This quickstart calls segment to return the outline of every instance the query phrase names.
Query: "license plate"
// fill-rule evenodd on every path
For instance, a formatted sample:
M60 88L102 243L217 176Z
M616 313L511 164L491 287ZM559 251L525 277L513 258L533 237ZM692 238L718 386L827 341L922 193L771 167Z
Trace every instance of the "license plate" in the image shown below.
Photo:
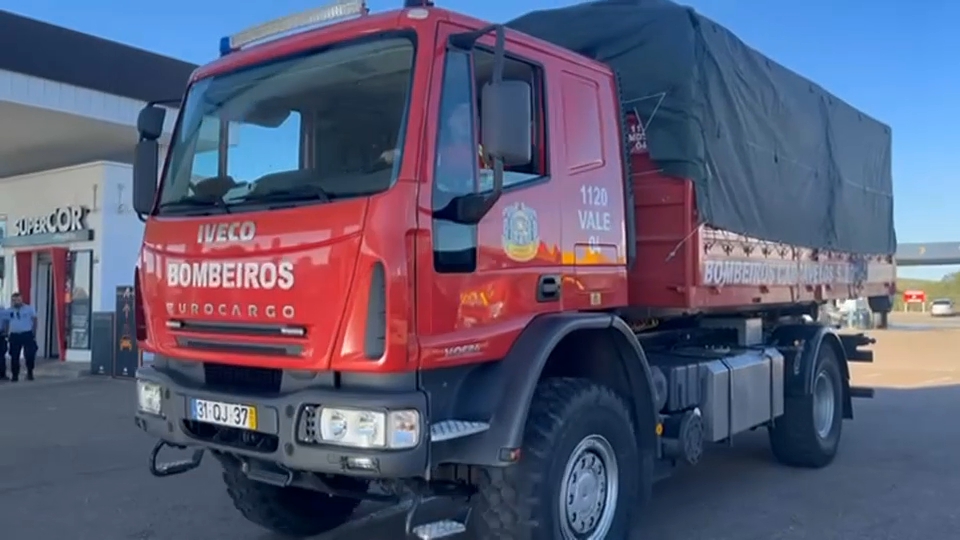
M258 425L257 411L255 407L244 405L197 399L190 399L190 418L197 421L249 430L256 430Z

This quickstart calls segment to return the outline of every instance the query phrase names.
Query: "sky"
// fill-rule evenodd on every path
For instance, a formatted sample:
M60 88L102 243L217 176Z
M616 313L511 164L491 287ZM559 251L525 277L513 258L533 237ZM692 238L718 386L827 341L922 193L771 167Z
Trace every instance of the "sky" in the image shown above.
M900 242L960 241L960 174L956 160L960 150L960 69L957 62L960 40L955 21L960 19L960 3L953 0L923 0L915 3L898 0L684 0L687 4L734 31L742 40L777 61L811 79L848 102L892 127L894 141L893 162L896 226ZM0 8L27 16L196 63L212 60L217 56L219 38L265 21L321 5L307 0L165 0L161 2L132 2L125 0L0 0ZM528 0L524 3L507 0L436 0L438 5L496 22L506 21L528 11L576 3L568 1ZM902 268L900 276L937 278L960 267ZM398 7L403 0L368 0L373 12Z

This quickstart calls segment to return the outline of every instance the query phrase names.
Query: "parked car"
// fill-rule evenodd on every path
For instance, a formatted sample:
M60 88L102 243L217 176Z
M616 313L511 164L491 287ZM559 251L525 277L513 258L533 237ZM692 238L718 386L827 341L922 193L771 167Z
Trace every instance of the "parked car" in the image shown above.
M937 299L932 301L930 311L931 316L938 317L947 317L955 315L955 311L954 302L950 299Z

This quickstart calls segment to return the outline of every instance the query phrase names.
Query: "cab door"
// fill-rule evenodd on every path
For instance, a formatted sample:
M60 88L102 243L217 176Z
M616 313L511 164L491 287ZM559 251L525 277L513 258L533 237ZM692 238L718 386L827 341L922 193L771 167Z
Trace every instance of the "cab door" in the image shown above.
M503 80L520 80L529 83L531 92L530 162L509 167L504 173L504 192L493 208L476 224L457 223L442 216L444 209L456 195L491 189L493 173L479 141L483 88L492 78L494 68L493 35L482 38L471 51L448 46L450 35L471 30L448 22L439 25L438 43L444 57L432 74L424 156L423 183L419 192L420 228L417 270L417 321L422 367L431 368L502 358L520 332L537 313L562 310L560 282L560 221L558 201L551 200L548 156L545 147L544 70L535 52L508 40Z

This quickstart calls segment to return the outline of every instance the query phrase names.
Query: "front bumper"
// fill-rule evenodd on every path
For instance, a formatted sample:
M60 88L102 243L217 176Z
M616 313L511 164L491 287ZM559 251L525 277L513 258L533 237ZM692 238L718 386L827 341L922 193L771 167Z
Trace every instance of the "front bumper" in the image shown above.
M161 415L155 415L137 411L136 424L146 432L170 444L188 447L200 447L227 453L243 458L268 461L290 470L379 478L404 478L425 476L429 463L428 432L421 424L420 439L415 447L403 450L381 449L361 449L302 442L298 436L298 417L305 406L323 404L333 407L419 411L422 423L428 418L426 394L417 390L396 393L351 391L322 387L306 387L268 397L211 391L182 378L175 373L144 367L136 373L139 380L162 386ZM188 402L192 398L256 406L259 426L255 432L241 433L237 441L215 435L209 436L198 432L188 413ZM237 443L256 439L270 444L248 445ZM351 465L362 460L367 466L362 469Z

